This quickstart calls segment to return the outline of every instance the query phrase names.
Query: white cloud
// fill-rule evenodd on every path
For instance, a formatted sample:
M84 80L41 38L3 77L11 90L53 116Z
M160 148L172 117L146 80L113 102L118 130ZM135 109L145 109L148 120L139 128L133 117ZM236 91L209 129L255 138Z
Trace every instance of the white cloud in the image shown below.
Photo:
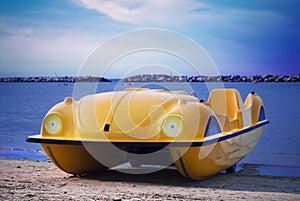
M216 6L208 3L202 3L195 0L187 0L183 1L179 0L134 0L122 1L114 0L110 1L102 0L77 0L76 2L83 7L94 10L101 14L109 17L116 22L125 23L136 25L139 27L159 27L170 28L180 32L189 33L195 30L199 30L207 35L211 34L223 37L221 33L233 33L249 35L249 34L256 35L255 29L265 29L275 24L274 28L287 21L286 17L282 16L275 12L264 9L249 9L234 7L230 7Z
M38 34L31 35L27 35L17 34L1 38L0 40L2 52L1 56L8 56L5 58L12 58L28 60L32 59L43 60L51 60L76 59L76 61L81 54L81 58L83 53L88 53L93 47L90 40L83 36L78 35L70 33L66 33L56 37L52 35L36 35ZM48 30L51 32L58 30ZM24 31L26 32L26 28Z
M80 66L92 50L105 38L81 32L77 32L73 30L67 30L51 28L31 27L26 26L20 27L16 25L2 23L0 26L0 30L3 34L0 38L0 74L8 74L16 72L22 75L33 72L39 72L43 74L50 72L65 72L66 75L74 74L78 71Z
M115 1L93 0L79 0L80 5L87 8L96 10L98 12L108 16L117 21L140 25L160 25L177 24L181 24L185 23L190 20L195 18L195 15L199 16L199 13L196 12L197 9L202 9L207 7L206 5L192 0L180 1L182 0L148 0L140 1L136 0L126 1L121 1L113 0Z

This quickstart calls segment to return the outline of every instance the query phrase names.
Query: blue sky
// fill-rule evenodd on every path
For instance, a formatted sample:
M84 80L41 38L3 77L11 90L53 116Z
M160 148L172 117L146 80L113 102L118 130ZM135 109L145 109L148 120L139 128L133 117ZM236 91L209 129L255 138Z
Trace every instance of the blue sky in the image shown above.
M77 74L83 62L94 49L110 38L121 33L144 28L162 28L177 32L192 39L205 49L214 61L221 74L243 74L248 75L263 74L300 74L300 16L299 11L300 1L294 0L255 0L243 1L227 0L223 1L213 0L202 1L190 0L183 1L171 0L145 0L113 1L91 0L67 0L63 1L57 0L0 0L0 76L36 76L43 75L52 76L56 74L61 76ZM108 73L106 77L122 77L121 72L116 69ZM165 64L162 60L162 65L171 65L173 61ZM161 55L156 58L161 59ZM179 60L176 64L181 64Z

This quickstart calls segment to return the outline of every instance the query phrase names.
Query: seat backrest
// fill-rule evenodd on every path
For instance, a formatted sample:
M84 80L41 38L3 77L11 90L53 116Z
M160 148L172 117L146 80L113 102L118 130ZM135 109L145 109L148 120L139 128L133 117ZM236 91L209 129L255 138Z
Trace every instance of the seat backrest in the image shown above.
M237 118L237 113L239 110L243 110L243 103L241 97L239 93L236 89L214 89L210 94L208 101L209 104L213 111L218 114L227 115L230 121L231 121Z

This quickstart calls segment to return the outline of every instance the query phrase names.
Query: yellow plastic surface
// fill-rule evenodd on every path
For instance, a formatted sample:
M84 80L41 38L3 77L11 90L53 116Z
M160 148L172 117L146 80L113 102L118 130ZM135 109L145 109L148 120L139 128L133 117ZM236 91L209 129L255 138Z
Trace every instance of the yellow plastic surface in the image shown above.
M148 143L171 142L198 142L204 144L194 147L171 147L170 152L177 169L182 175L192 179L203 179L219 172L235 164L250 152L259 140L263 130L262 126L251 128L262 122L258 122L260 109L263 105L262 100L255 94L248 94L244 104L239 93L236 89L216 89L211 92L207 103L201 102L195 97L182 92L166 92L162 90L149 90L145 88L130 88L123 91L109 92L86 96L76 101L69 97L49 110L41 127L41 135L28 137L34 139L73 141L112 142ZM53 163L66 172L77 174L99 171L107 169L90 154L83 145L71 145L42 143L42 147ZM63 127L55 134L47 132L44 125L48 121L49 116L57 122L61 121ZM110 151L103 147L96 147L103 156L115 159L113 166L126 162L125 156L109 155ZM211 136L204 137L208 124L213 116L222 131ZM218 139L225 136L226 140L218 141L208 144L204 143L210 140ZM246 131L243 135L232 137L235 132ZM171 123L166 126L168 117ZM172 129L178 129L178 133Z

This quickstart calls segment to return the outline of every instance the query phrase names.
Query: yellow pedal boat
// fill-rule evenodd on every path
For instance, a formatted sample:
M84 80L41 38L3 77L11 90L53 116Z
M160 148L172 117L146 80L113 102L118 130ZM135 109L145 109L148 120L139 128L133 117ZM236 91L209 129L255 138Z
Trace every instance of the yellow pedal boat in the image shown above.
M139 166L145 164L175 165L180 174L190 179L201 180L233 166L250 152L258 142L265 126L269 122L265 117L264 107L261 98L253 92L248 95L244 104L238 91L234 89L215 89L210 93L207 103L184 92L157 90L142 88L129 88L122 91L108 92L86 96L77 101L69 97L49 110L44 119L41 128L41 134L27 137L28 142L40 143L43 149L52 162L63 171L77 175L97 172L129 162L134 166Z

